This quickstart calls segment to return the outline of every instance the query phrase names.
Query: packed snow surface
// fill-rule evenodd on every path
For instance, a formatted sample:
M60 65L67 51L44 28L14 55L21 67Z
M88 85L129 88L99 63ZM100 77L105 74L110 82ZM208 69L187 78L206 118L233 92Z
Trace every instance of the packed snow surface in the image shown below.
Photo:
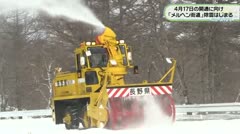
M177 121L173 124L164 124L158 125L148 126L145 128L132 129L124 130L110 130L98 128L87 129L83 130L79 129L80 130L66 130L64 126L65 125L55 125L51 118L45 118L41 119L20 119L4 120L0 120L0 128L1 134L114 134L151 134L188 134L224 134L239 133L239 127L240 121L239 119L233 120L219 120L197 121Z

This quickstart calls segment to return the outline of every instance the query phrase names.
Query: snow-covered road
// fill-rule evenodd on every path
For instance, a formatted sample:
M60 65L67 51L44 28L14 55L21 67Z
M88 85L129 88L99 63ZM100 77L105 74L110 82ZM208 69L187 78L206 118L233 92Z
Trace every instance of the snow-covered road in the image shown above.
M126 130L109 130L96 128L84 130L65 130L65 129L64 125L55 125L50 118L46 118L42 119L28 119L16 120L18 119L10 120L0 120L0 133L3 134L102 134L100 133L107 134L113 134L111 133L118 134L155 134L153 133L160 134L232 134L236 134L240 133L239 124L240 126L240 120L221 120L199 121L178 121L171 125L166 125L152 126L147 128L143 128Z

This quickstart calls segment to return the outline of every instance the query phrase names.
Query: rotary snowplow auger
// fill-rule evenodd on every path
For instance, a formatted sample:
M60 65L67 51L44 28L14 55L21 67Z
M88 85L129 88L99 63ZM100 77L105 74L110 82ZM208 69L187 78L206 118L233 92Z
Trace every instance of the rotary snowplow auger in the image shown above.
M174 75L176 65L176 61L172 58L172 67L168 71L158 82L154 83L149 83L145 82L140 84L127 84L123 86L108 86L107 90L109 99L108 104L109 111L109 115L108 128L117 129L140 126L144 125L145 118L146 114L155 114L150 112L157 112L155 111L150 111L146 113L148 106L145 105L152 105L146 102L149 101L153 101L163 113L162 115L164 115L170 118L173 123L175 120L175 105L174 100L171 95L173 91L172 86ZM161 120L164 118L160 118L157 120ZM164 82L168 78L170 79ZM153 115L153 119L155 119Z
M175 107L174 100L171 95L173 91L172 86L176 64L176 60L172 59L167 59L168 62L171 62L172 66L158 82L152 83L145 81L143 83L131 84L125 84L124 77L127 73L127 69L134 69L134 72L138 72L137 67L133 66L132 53L130 48L123 40L117 41L116 39L116 35L110 28L106 27L103 33L96 38L96 42L84 42L80 44L80 47L75 49L75 61L76 71L72 72L64 72L58 71L53 81L53 89L52 104L51 106L54 120L56 124L60 124L64 123L67 129L73 129L78 128L80 123L84 128L99 127L104 127L114 129L119 129L138 126L143 124L147 115L147 106L152 105L153 104L147 103L152 100L163 113L173 121L175 120ZM159 118L160 121L163 118Z

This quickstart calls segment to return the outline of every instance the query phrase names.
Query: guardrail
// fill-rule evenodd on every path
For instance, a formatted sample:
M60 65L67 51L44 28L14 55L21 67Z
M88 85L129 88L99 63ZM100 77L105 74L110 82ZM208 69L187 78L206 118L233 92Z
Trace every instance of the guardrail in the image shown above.
M14 119L19 118L17 119L28 118L46 118L51 117L52 114L50 109L44 109L42 110L35 110L19 111L12 111L4 112L0 112L0 119Z
M176 115L176 120L182 120L180 121L189 120L211 120L222 119L226 120L233 119L240 119L240 103L216 103L214 104L200 104L182 105L176 105L176 111L177 117Z
M214 104L199 104L183 105L176 105L176 113L213 113L220 112L218 113L225 112L240 112L240 103L216 103Z
M221 119L240 119L240 103L216 103L214 104L201 104L181 105L176 105L176 120L192 120ZM47 118L51 117L51 109L46 109L42 110L36 110L20 111L0 112L0 119L12 119L21 118Z

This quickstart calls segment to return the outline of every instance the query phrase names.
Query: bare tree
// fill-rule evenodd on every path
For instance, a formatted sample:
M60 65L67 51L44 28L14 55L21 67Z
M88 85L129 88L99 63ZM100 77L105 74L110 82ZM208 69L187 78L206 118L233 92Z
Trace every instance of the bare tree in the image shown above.
M25 68L27 62L26 57L28 57L25 52L26 48L30 45L32 41L36 39L37 35L36 23L34 17L34 15L22 10L12 10L14 11L10 11L2 16L3 20L2 19L1 26L2 36L7 40L8 44L11 44L12 48L11 50L9 49L8 51L12 51L11 56L11 57L15 57L11 60L10 64L13 68L12 69L8 75L11 75L11 81L13 81L14 88L11 93L11 97L16 99L14 99L16 103L12 103L19 109L22 109L24 92L27 92L25 88L25 80L26 76L24 73L27 71L23 68Z

